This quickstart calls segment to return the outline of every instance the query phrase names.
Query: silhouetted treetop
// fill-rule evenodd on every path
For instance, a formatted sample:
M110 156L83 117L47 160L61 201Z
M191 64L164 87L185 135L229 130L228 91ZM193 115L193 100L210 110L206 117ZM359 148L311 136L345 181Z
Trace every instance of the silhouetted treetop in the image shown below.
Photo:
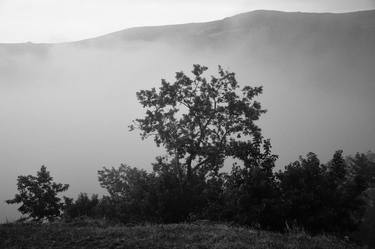
M28 175L26 176L19 176L17 180L17 188L19 192L13 199L5 201L9 204L14 204L23 203L18 209L21 213L26 215L35 220L41 220L45 218L52 220L60 215L63 208L63 204L58 196L59 193L67 190L69 186L68 184L64 184L53 182L53 179L45 166L43 165L37 173L37 176Z
M260 128L254 122L265 112L260 103L253 99L262 93L262 87L245 86L241 90L233 72L224 71L219 65L218 76L211 76L210 80L202 76L208 67L194 64L192 72L193 77L189 77L183 72L176 72L175 82L170 83L163 79L159 89L143 90L136 93L139 101L146 110L145 118L136 119L130 129L139 128L143 139L152 136L158 146L163 145L169 154L174 156L178 164L183 161L182 166L188 176L195 172L199 172L203 174L217 172L222 165L226 156L232 156L242 159L251 151L256 157L260 153L259 146L263 141ZM271 147L268 142L265 147ZM246 149L247 153L240 153Z

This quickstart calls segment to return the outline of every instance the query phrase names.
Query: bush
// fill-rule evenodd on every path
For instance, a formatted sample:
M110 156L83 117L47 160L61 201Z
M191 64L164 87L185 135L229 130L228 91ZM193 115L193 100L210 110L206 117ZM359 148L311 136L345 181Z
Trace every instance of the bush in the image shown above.
M114 214L112 218L116 218L125 223L134 222L138 222L146 220L154 220L157 215L155 207L156 207L155 194L156 189L155 184L154 174L150 174L145 171L122 164L118 169L113 168L109 169L104 167L102 170L98 171L100 185L106 189L110 195L102 204L103 205L110 205L114 210Z
M95 218L96 217L100 217L98 210L98 206L99 202L98 195L94 194L93 194L90 199L86 193L80 193L76 201L65 199L64 215L70 218L74 218L84 216Z
M315 154L309 153L305 159L301 157L299 161L289 164L284 171L277 174L282 200L283 209L285 214L285 220L287 224L302 227L308 231L315 233L326 232L341 234L346 234L358 228L365 211L366 204L366 197L365 192L368 187L366 180L358 174L353 174L353 171L345 161L342 156L342 151L337 151L334 155L332 160L326 165L320 164L319 160Z
M189 181L185 181L186 171L180 172L173 160L169 162L159 158L155 164L151 173L124 165L117 168L99 170L99 180L102 186L106 188L110 195L97 202L95 209L98 217L106 217L126 223L154 222L161 223L171 223L192 221L205 219L213 221L230 222L257 227L269 230L284 231L296 228L301 228L312 233L326 232L347 235L356 229L360 223L367 205L365 192L369 185L368 181L369 177L362 176L361 164L348 163L342 156L342 151L337 151L327 164L321 164L315 153L309 153L306 157L288 165L284 170L274 174L273 169L276 158L266 147L262 158L255 161L250 157L243 157L243 166L234 165L231 172L227 174L222 173L215 176L210 176L196 173L191 175ZM90 201L87 196L83 195L75 202L76 208L81 207L87 211L75 212L91 216Z

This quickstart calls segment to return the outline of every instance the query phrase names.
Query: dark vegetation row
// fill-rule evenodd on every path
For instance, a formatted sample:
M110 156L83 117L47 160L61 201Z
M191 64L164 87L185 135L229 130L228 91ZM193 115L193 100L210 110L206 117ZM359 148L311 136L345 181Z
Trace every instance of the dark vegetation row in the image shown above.
M337 151L328 163L322 164L315 154L311 153L288 165L281 171L274 171L277 156L272 154L270 140L264 138L256 122L265 111L254 98L262 93L262 88L246 86L240 90L234 74L219 67L219 75L206 80L202 75L208 68L194 64L192 79L182 72L176 73L176 79L173 84L163 80L160 89L143 90L136 93L140 104L146 109L145 117L135 120L130 129L140 131L143 139L153 137L157 145L165 148L165 155L157 158L151 172L125 165L115 168L104 168L98 171L98 178L101 185L109 194L104 196L80 194L77 199L59 198L57 194L68 189L68 185L55 183L44 165L36 176L19 176L18 181L18 194L7 203L21 203L19 211L34 220L53 220L61 216L66 220L82 217L102 218L123 223L173 223L206 220L252 226L257 228L283 232L295 229L303 229L310 233L330 233L341 236L352 235L362 227L365 214L369 221L372 217L365 211L371 210L369 194L375 183L375 162L373 154L360 154L350 157L344 157L342 151ZM229 172L222 172L224 161L230 157L235 162ZM366 234L361 232L362 239L366 240Z

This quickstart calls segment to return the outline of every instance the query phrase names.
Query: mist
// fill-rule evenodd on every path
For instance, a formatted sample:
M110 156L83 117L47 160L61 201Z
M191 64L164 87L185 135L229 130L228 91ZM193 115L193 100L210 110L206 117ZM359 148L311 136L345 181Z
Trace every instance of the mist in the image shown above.
M216 74L218 64L235 73L240 85L264 86L264 94L258 99L268 112L261 117L259 124L265 137L271 138L274 153L280 156L277 165L278 169L311 151L317 153L322 160L327 161L335 150L343 149L346 155L375 149L374 121L375 91L373 63L375 56L375 11L352 14L312 14L269 12L254 12L210 23L131 29L80 42L59 44L30 44L0 45L0 164L2 172L0 176L0 222L20 217L15 208L3 203L16 193L16 180L19 175L35 174L42 164L46 166L56 181L71 184L66 196L75 197L80 192L105 194L97 180L97 171L103 167L117 167L122 163L149 170L155 157L164 152L162 148L157 148L152 139L142 141L137 131L130 132L128 126L135 119L143 116L143 110L136 98L136 91L159 86L162 78L172 82L176 71L190 72L193 64L200 64L210 67L206 77Z

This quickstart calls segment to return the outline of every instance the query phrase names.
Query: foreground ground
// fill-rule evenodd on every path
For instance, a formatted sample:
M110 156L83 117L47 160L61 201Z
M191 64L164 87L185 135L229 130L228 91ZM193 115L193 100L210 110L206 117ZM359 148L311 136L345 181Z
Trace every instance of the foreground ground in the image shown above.
M82 248L99 249L118 249L122 248L137 249L187 248L212 249L230 248L237 249L245 248L264 249L276 248L281 249L356 249L358 247L328 236L321 236L311 237L303 233L280 234L223 225L176 224L172 225L151 225L127 227L128 226L108 226L98 223L56 223L52 224L37 225L35 224L8 224L0 225L0 248L3 249L23 248L28 249L59 248L74 249Z

